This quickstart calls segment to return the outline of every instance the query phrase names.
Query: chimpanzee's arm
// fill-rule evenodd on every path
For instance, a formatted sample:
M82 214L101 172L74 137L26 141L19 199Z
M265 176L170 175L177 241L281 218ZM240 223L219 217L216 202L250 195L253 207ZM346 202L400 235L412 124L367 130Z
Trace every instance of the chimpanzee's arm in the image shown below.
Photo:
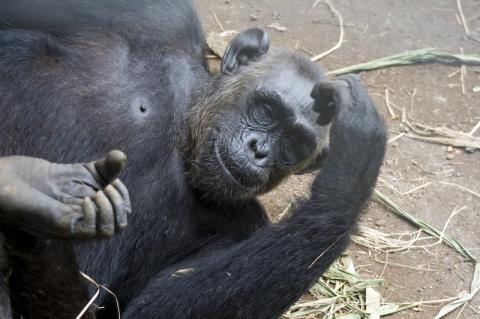
M112 236L116 230L123 229L127 224L127 214L130 210L130 203L127 189L117 178L125 162L125 155L118 151L111 151L105 159L87 164L55 164L41 159L19 156L4 157L0 159L0 229L4 231L18 230L26 232L35 237L87 238L95 236Z
M340 111L332 128L331 149L324 168L313 181L311 198L300 206L291 217L277 225L267 226L253 234L250 238L236 245L184 263L159 274L137 298L128 305L122 318L277 318L309 288L347 246L350 233L362 208L371 195L385 151L385 134L383 124L365 90L355 77L347 77L339 86L348 84L349 95L343 90Z

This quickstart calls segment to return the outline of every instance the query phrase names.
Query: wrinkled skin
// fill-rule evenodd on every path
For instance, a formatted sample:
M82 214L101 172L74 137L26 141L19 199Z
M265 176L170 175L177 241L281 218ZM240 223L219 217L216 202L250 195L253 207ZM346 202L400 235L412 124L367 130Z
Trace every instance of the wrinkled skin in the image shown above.
M23 230L34 236L56 238L88 238L96 236L112 236L116 230L123 230L127 224L127 214L131 211L128 191L121 181L117 179L126 159L124 154L115 150L107 155L106 159L86 164L55 164L41 159L18 156L0 158L0 214L3 224Z
M24 304L30 304L30 309L24 313L29 317L37 312L32 299L19 297L24 285L28 285L27 295L35 295L35 288L56 283L57 289L50 302L43 303L54 308L57 315L61 318L67 311L67 317L74 311L79 312L84 305L80 298L69 304L55 304L56 294L60 296L71 294L87 298L85 284L79 280L71 242L58 240L52 242L51 238L75 239L102 238L111 237L114 233L123 230L127 224L127 216L131 210L130 198L127 189L118 177L125 164L126 156L121 151L111 151L104 159L84 164L56 164L41 159L21 156L0 157L0 318L5 319L11 318L9 286L14 297L13 302L22 308ZM55 264L63 265L51 276L45 269ZM72 286L65 286L62 279L73 276Z
M314 99L311 93L316 83L329 83L317 67L303 57L288 52L278 51L264 56L258 61L254 62L241 58L243 65L238 62L230 64L238 66L235 74L217 79L221 94L206 97L193 118L192 131L196 134L190 143L197 146L197 152L192 155L194 163L191 168L194 186L207 193L207 197L214 198L219 201L235 201L253 197L270 190L277 185L286 177L295 172L319 169L326 154L329 125L336 113L337 105L334 100L336 92L332 90L326 90ZM251 44L250 32L260 29L250 29L238 35L227 50L223 61L238 59L233 48ZM210 127L201 127L206 116L212 116L209 120ZM214 116L207 114L211 109L215 109ZM199 144L198 135L204 139ZM264 45L264 37L259 45Z

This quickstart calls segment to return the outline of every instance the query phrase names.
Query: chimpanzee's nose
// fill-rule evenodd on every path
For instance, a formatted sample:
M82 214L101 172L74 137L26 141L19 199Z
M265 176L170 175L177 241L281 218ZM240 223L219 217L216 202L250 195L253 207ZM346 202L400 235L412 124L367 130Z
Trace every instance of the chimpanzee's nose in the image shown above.
M257 166L262 167L266 166L269 158L270 148L268 142L267 137L260 134L250 134L247 139L246 143L246 147L249 157L253 163Z

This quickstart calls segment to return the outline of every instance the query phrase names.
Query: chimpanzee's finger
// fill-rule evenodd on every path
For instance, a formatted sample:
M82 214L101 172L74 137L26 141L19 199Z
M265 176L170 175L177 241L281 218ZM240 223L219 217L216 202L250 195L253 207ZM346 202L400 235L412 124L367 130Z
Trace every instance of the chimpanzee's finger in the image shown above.
M129 192L126 186L118 179L111 184L118 192L119 192L123 199L125 207L125 209L127 212L127 214L130 214L132 209L131 206L131 201L129 196Z
M79 198L73 197L69 195L62 195L61 197L60 195L59 201L67 205L74 205L81 206L84 200L83 198Z
M322 81L315 84L314 88L312 89L311 96L314 100L313 109L314 111L319 113L317 120L317 124L322 125L326 125L332 121L336 113L339 99L337 90L333 83L329 81Z
M96 222L96 213L98 209L96 208L95 204L90 197L85 197L82 203L82 207L83 217L81 224L81 232L88 238L95 236L97 231Z
M97 226L98 232L100 236L109 237L113 236L115 231L115 224L114 213L113 208L109 200L103 191L98 191L95 197L95 202L98 208L97 217Z
M111 203L114 209L114 213L115 217L116 225L119 230L123 230L127 225L127 213L124 200L120 194L112 185L108 185L104 190L104 191Z
M125 154L122 152L117 150L113 150L108 153L104 159L94 162L94 166L98 173L101 177L103 181L106 185L110 184L118 178L122 169L125 165L127 159Z
M81 229L81 221L83 216L82 216L81 212L73 212L74 210L72 209L72 213L62 216L61 220L60 225L67 225L68 223L68 227L63 226L62 228L64 229L66 238L78 238L78 236L82 234Z

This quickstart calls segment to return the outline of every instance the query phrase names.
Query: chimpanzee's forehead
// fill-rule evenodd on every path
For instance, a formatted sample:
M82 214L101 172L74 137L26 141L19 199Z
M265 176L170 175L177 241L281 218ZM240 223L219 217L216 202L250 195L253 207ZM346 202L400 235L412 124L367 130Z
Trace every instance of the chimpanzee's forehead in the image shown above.
M271 76L260 81L258 88L264 91L273 92L271 93L281 98L282 102L286 107L291 108L294 113L312 114L313 99L310 95L315 84L313 80L305 77L298 73L298 71L293 69L285 69L277 72Z

